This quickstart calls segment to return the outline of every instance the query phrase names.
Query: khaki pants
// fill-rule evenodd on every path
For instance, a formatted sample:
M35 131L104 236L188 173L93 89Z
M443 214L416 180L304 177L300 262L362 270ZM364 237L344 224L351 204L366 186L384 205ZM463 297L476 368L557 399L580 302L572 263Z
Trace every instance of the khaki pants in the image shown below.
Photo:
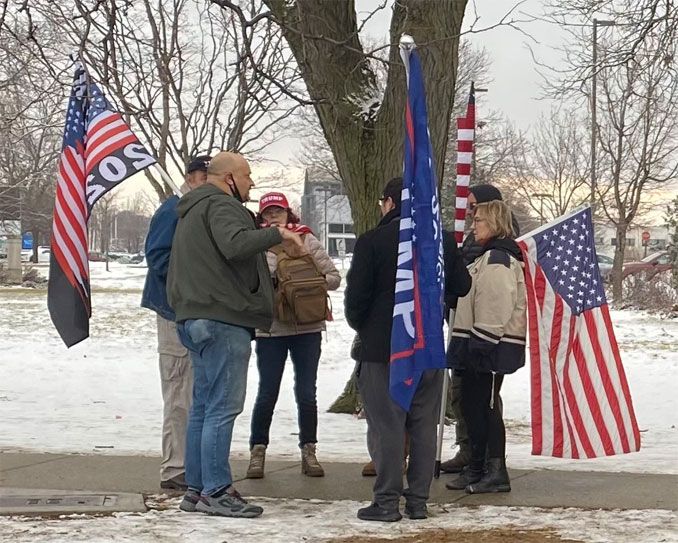
M161 481L165 481L185 473L186 428L192 397L192 371L190 357L187 350L180 342L176 330L176 324L172 321L167 320L158 315L157 320L159 362L163 400L164 405L163 416Z

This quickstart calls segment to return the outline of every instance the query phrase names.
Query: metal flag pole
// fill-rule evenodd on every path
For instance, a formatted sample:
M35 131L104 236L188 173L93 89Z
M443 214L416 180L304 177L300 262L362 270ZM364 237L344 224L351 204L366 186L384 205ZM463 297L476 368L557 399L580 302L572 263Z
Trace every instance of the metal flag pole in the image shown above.
M162 178L167 184L174 192L177 196L181 197L183 194L181 191L179 186L171 178L160 164L156 162L154 165L157 170L160 174Z
M435 461L434 478L439 479L441 471L443 441L445 426L445 420L447 401L448 390L450 382L450 372L446 367L444 370L441 397L438 427L437 445ZM455 309L450 308L448 315L449 315L449 329L450 331L454 321ZM448 350L449 348L449 341L451 337L451 334L448 330Z

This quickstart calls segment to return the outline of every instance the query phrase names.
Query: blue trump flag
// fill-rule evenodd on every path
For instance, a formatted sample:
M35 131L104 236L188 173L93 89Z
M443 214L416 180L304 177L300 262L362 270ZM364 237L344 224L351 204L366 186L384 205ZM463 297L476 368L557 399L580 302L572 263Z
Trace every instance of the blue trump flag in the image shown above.
M395 402L408 412L424 370L445 368L443 327L444 266L441 217L433 159L427 124L426 99L419 58L415 51L402 48L401 53L406 69L408 84L408 98L406 112L405 152L401 211L390 361L390 393Z

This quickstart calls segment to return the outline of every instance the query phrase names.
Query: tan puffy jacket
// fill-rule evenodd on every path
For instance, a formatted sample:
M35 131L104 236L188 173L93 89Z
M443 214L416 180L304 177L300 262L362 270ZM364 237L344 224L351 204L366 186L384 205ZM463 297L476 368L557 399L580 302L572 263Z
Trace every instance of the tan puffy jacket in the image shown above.
M512 252L499 248L491 248L473 262L468 268L473 282L469 293L458 301L448 355L449 366L459 369L473 369L478 372L507 374L512 373L525 364L526 325L526 292L523 265ZM518 247L509 240L498 240L511 249Z
M325 276L329 290L336 290L340 286L341 280L341 275L317 238L313 234L307 233L303 235L304 245L317 264L319 269ZM326 330L325 321L303 325L299 325L292 323L284 323L275 318L269 333L258 329L256 332L257 337L274 337L310 333ZM266 256L270 272L272 277L276 277L277 267L277 255L271 251L267 251Z

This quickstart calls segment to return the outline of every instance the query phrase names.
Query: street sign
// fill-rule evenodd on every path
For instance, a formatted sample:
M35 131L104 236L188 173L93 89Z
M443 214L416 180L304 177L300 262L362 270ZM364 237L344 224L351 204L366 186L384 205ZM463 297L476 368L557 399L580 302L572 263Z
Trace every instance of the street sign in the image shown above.
M642 240L645 242L649 241L651 237L651 236L650 232L646 231L645 231L643 232L642 233Z
M344 238L337 238L336 241L337 252L339 256L343 257L346 253L346 242Z

